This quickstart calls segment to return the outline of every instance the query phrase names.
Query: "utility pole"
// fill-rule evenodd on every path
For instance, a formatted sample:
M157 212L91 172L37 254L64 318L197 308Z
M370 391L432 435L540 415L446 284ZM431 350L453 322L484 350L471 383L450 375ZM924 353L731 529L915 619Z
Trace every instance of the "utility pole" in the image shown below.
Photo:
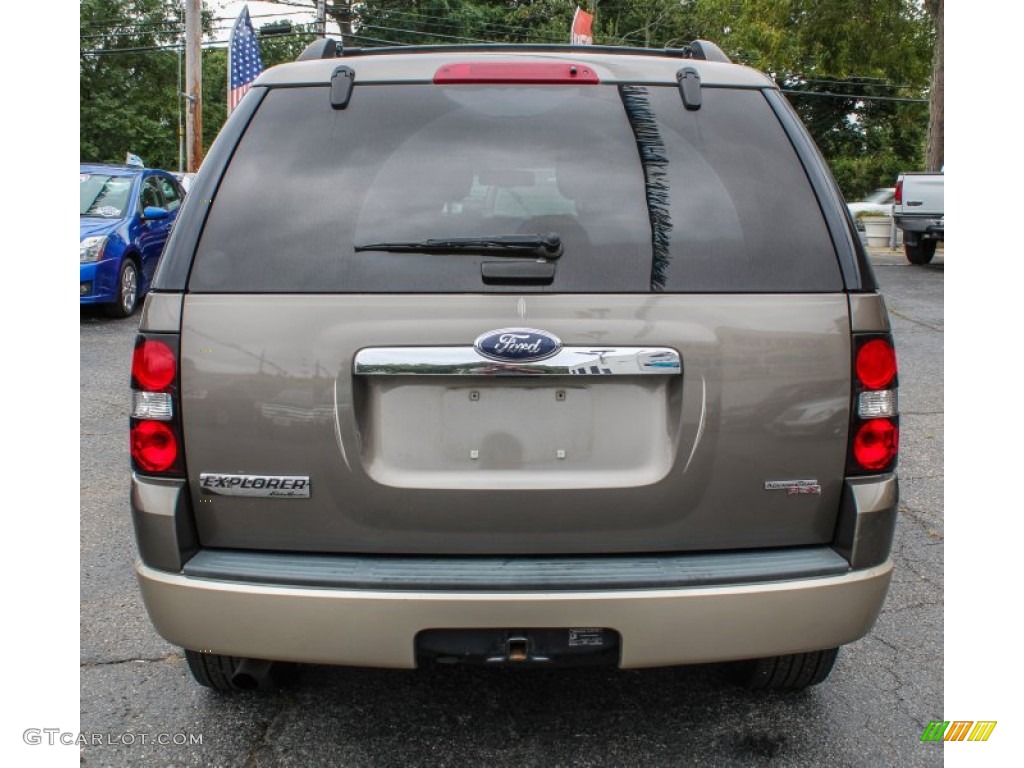
M933 69L930 96L929 125L927 141L925 169L929 171L941 171L944 166L944 40L943 0L931 0L929 5L935 25L936 39L933 54Z
M202 78L201 55L201 0L185 0L185 53L186 73L185 94L187 115L186 126L187 172L194 173L198 171L203 158L202 125Z
M317 0L316 6L316 22L317 36L323 39L326 35L326 0Z

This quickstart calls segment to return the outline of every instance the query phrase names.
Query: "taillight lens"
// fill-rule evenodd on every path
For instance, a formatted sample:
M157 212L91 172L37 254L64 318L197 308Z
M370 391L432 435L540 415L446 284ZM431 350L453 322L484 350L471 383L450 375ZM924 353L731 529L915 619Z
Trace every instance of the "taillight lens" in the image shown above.
M887 334L858 334L853 337L853 370L851 419L847 471L851 474L888 472L895 468L898 456L899 432L898 405L898 368L896 355L891 336Z
M176 356L175 352L166 341L140 337L136 344L133 356L132 368L133 386L146 391L162 391L168 389L174 382L177 370Z
M897 364L895 352L892 344L889 340L881 338L874 338L867 341L859 347L856 357L855 368L857 379L865 387L872 390L883 389L895 379L897 371Z
M179 399L178 394L178 363L179 337L175 334L140 333L137 338L133 356L131 373L132 403L130 418L130 449L133 469L140 473L179 477L184 476L184 461L182 448Z
M179 453L177 437L172 429L165 422L144 420L133 424L131 428L131 454L138 467L147 472L165 472L175 467Z
M894 204L898 205L902 205L902 191L903 181L897 181L895 189L894 198Z
M865 469L877 471L886 469L895 461L898 451L899 432L898 427L891 419L871 419L860 424L853 438L853 456L858 465Z

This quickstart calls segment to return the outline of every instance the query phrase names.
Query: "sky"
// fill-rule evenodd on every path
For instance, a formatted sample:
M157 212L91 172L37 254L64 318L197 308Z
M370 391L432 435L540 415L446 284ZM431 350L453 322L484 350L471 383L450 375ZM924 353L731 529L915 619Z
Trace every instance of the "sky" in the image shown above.
M224 18L233 20L229 21L218 22L218 28L222 27L221 32L217 35L217 39L227 39L230 26L241 12L243 7L248 5L250 16L256 29L265 24L278 19L288 19L294 24L302 24L315 22L315 13L310 7L310 13L304 13L302 8L265 2L238 0L207 0L207 5L214 13L216 18Z

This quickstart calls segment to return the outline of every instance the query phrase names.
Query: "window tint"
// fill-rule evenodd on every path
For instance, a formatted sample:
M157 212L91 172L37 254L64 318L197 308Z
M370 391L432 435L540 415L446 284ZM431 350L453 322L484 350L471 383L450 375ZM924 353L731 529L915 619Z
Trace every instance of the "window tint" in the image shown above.
M176 185L167 177L158 177L158 182L163 194L167 211L175 211L180 205L181 199Z
M663 145L668 231L664 233L670 243L663 270L664 290L675 292L700 291L813 292L842 290L842 277L828 231L801 163L765 98L757 91L704 88L701 110L682 110L677 89L651 88L643 90L656 115L655 127Z
M150 177L145 180L142 190L141 197L141 205L144 210L147 207L163 207L164 203L159 188L157 178Z
M543 289L557 291L643 291L649 283L650 235L634 138L615 88L486 86L361 86L346 110L332 110L326 88L284 89L269 92L239 145L221 183L200 242L190 284L191 290L222 291L477 292L494 289L482 284L480 263L496 258L465 254L408 254L353 250L356 245L376 242L557 232L566 246L553 283Z
M270 90L242 138L221 183L197 249L189 290L212 292L474 292L501 290L569 292L728 291L821 291L842 289L837 261L808 181L774 114L759 92L705 90L704 106L698 113L684 110L677 88L616 87L375 85L358 87L347 110L331 109L327 89L314 87ZM465 254L421 254L355 250L355 246L373 243L547 232L559 234L565 247L551 286L491 286L481 280L481 263L497 258Z

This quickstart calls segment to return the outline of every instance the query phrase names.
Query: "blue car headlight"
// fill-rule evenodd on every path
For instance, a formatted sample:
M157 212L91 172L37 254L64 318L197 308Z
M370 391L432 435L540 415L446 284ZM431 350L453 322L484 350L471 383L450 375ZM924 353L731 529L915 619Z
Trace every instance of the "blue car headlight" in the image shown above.
M80 241L80 263L96 262L101 258L107 241L107 236L91 236L85 238Z

